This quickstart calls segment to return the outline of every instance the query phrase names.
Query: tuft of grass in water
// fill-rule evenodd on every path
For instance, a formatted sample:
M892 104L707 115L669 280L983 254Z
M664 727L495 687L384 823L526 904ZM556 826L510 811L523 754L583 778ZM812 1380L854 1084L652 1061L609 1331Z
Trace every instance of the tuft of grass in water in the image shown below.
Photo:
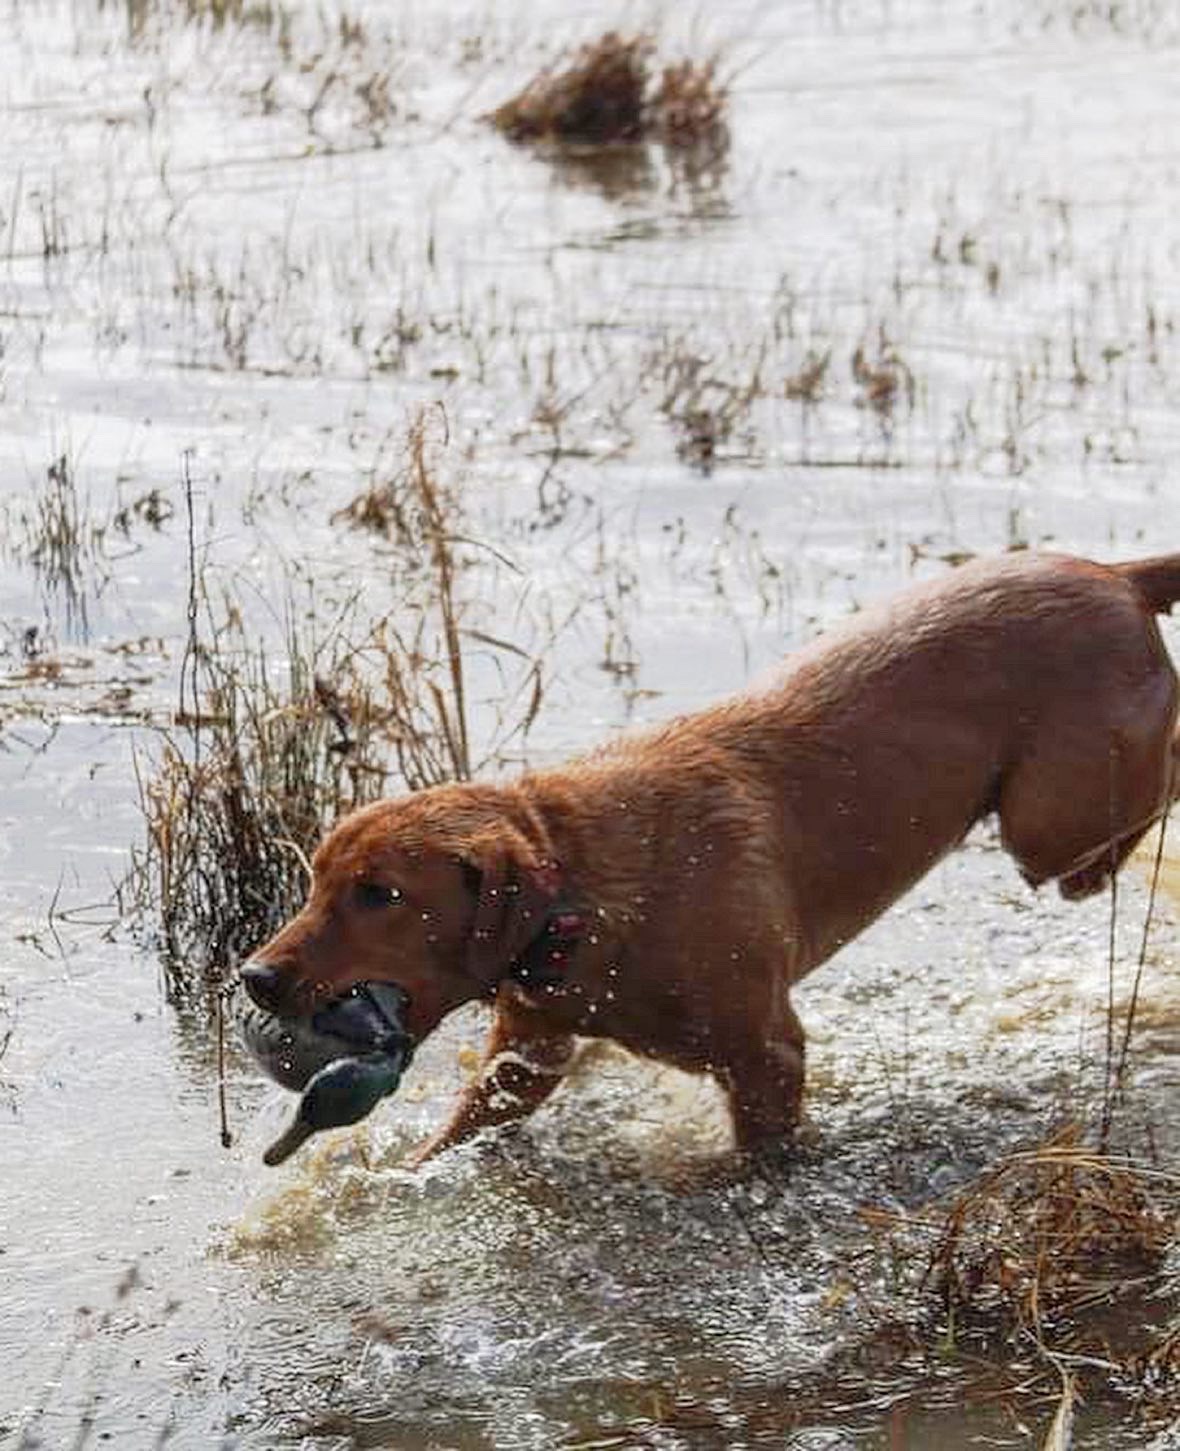
M701 61L685 59L665 66L647 107L650 126L655 137L667 147L685 151L697 149L706 144L713 149L722 150L727 139L726 112L728 101L728 89L718 76L716 59Z
M931 1250L927 1279L934 1284L950 1320L995 1309L1013 1326L1030 1330L1041 1344L1056 1324L1118 1297L1120 1282L1159 1267L1174 1238L1176 1209L1180 1204L1180 1177L1087 1147L1077 1126L1072 1126L1038 1149L1006 1158L951 1202Z
M89 632L88 599L105 582L105 548L109 525L93 518L89 502L79 487L75 464L68 452L62 452L49 460L43 483L34 491L29 502L11 517L11 547L14 555L30 564L47 595L62 600L68 631L84 639Z
M764 391L762 372L765 359L764 346L747 362L748 376L735 381L720 374L708 358L679 341L664 357L652 357L653 366L662 370L663 393L659 403L660 410L671 422L677 435L676 453L682 461L706 474L711 471L721 451L732 441L739 429L747 427L753 406Z
M697 149L706 144L719 149L724 143L728 90L718 78L715 61L699 62L689 59L665 66L657 82L653 80L651 65L655 47L650 35L626 36L612 30L579 48L566 65L547 68L487 117L494 126L514 141L552 141L599 146L655 139L672 150Z
M861 390L857 405L869 408L884 422L891 419L899 405L903 402L909 411L913 411L916 395L916 383L910 368L882 329L880 333L875 357L869 356L863 343L857 345L851 357L851 374Z
M831 360L831 349L819 353L811 350L799 370L785 379L783 387L784 397L810 407L817 405L823 397L826 377Z
M410 426L401 463L388 472L374 469L368 489L332 518L386 537L413 568L424 570L436 610L409 612L406 625L387 619L376 624L372 644L378 660L393 744L403 778L412 790L449 779L469 779L472 772L468 719L466 674L461 633L462 606L457 596L457 501L435 469L427 413L420 413Z
M919 1285L935 1292L939 1304L938 1333L943 1351L990 1346L997 1336L1033 1348L1056 1374L1064 1364L1099 1365L1133 1376L1175 1357L1176 1327L1153 1333L1163 1314L1138 1313L1161 1289L1168 1259L1175 1249L1177 1216L1180 1211L1180 1175L1159 1166L1089 1147L1079 1126L1070 1125L1037 1149L1008 1155L948 1202L901 1215L862 1210L867 1222L888 1232L895 1265L926 1261Z
M289 25L290 13L286 7L275 4L272 0L175 0L175 11L188 23L209 25L215 29L222 29L230 25L268 29ZM133 37L141 36L154 16L167 14L172 7L168 0L121 0L127 13L129 29Z
M371 692L351 668L347 650L302 635L289 612L284 674L278 676L266 651L247 640L240 617L232 608L208 641L197 645L192 665L199 684L199 711L180 713L151 771L140 773L140 799L146 841L134 860L129 886L132 903L157 915L171 995L187 999L196 985L217 986L232 962L275 930L304 900L307 876L306 863L326 825L345 812L377 798L388 776L377 709Z
M594 42L581 47L565 67L542 70L523 90L493 111L488 120L513 141L546 139L598 144L639 141L645 133L645 98L649 83L649 60L654 47L650 38L643 35L625 37L611 30Z
M58 584L72 592L78 592L81 562L89 538L95 537L95 531L88 528L83 505L79 498L73 465L68 454L63 453L50 461L46 471L45 485L35 498L32 511L26 518L26 551L29 561L48 582Z
M469 776L529 731L542 700L542 663L514 645L466 626L466 614L479 603L462 595L458 506L454 493L442 484L425 414L408 431L403 465L393 475L400 507L389 514L358 507L343 511L348 522L391 529L400 553L409 556L405 601L395 617L363 624L354 600L330 623L297 624L295 608L287 604L285 643L279 659L249 638L241 613L232 600L215 609L196 564L190 564L190 637L181 708L156 760L140 772L140 798L146 833L125 885L125 898L139 914L157 920L170 993L180 1001L220 988L233 964L295 912L305 897L310 858L323 832L341 816L380 797L392 783L415 789ZM514 663L516 688L504 692L487 749L475 758L466 655L471 641Z

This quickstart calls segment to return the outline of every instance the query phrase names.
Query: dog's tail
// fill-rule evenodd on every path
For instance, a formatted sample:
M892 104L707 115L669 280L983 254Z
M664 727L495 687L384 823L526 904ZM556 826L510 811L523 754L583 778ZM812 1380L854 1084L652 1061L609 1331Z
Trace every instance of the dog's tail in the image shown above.
M1151 610L1157 613L1167 613L1180 598L1180 554L1172 554L1118 564L1114 566L1115 571L1131 582Z

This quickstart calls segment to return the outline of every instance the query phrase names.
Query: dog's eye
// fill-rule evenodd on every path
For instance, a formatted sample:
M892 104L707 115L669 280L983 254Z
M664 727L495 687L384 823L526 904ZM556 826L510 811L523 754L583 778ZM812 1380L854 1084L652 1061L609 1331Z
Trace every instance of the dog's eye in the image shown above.
M359 905L367 909L378 909L401 905L405 900L403 891L398 887L369 882L361 882L356 885L356 895Z

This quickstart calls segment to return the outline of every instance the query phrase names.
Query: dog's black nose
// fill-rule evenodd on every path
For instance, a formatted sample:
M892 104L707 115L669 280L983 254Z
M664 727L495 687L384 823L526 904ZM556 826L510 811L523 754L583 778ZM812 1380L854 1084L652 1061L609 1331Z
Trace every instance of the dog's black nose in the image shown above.
M249 996L257 1006L269 1012L276 1013L279 1008L282 975L277 969L261 962L249 960L240 968L240 977Z

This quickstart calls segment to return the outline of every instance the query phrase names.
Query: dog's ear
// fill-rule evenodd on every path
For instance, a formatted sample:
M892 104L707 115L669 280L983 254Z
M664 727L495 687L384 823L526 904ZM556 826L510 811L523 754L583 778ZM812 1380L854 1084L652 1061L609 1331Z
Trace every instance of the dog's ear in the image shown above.
M543 859L517 829L507 824L478 833L459 854L477 902L467 949L467 969L487 989L509 973L512 963L543 929L546 911L557 896L559 881L557 863Z

